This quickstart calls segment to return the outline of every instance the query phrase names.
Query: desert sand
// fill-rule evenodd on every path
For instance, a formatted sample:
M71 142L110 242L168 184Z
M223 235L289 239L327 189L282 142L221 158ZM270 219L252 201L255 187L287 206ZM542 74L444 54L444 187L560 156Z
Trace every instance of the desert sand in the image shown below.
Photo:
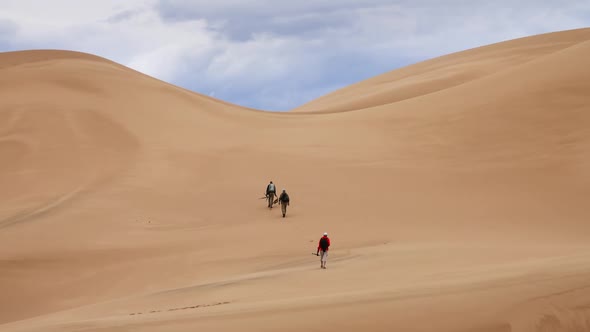
M284 114L248 109L167 84L100 57L71 51L43 50L0 53L0 331L347 331L590 331L590 28L533 36L459 52L399 69L341 89ZM270 210L260 198L269 180L290 193L291 204L284 220L278 207ZM326 271L315 254L317 242L325 230L333 241Z

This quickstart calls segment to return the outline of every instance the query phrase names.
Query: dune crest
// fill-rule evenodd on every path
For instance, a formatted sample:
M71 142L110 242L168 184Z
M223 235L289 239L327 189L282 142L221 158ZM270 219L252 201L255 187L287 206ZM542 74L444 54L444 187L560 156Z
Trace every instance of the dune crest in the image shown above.
M381 75L334 92L284 114L252 110L176 87L94 55L54 50L0 53L0 295L0 331L237 331L296 331L316 329L329 321L329 328L341 331L463 331L468 332L590 331L590 211L587 207L590 188L590 28L522 38L440 57ZM289 192L291 202L286 219L259 199L270 179ZM315 252L320 235L327 230L333 242L326 270L321 270Z

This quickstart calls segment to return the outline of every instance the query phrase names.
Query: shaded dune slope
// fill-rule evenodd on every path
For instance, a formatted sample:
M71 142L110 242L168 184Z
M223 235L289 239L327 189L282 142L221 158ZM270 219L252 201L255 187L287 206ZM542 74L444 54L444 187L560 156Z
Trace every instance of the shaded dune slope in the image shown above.
M285 114L251 110L175 87L96 56L66 51L31 51L0 54L0 294L0 331L183 331L193 329L232 331L311 330L327 320L337 330L407 331L497 331L590 330L590 272L588 207L590 188L590 28L523 38L453 54L403 68L339 90ZM260 197L268 179L289 190L293 200L286 219L265 207ZM328 270L319 271L313 252L318 235L328 229L334 241Z

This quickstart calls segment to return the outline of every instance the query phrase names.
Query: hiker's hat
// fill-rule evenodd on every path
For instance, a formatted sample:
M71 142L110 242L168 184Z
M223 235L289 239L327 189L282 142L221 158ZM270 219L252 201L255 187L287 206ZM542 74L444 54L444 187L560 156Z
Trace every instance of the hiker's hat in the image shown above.
M326 232L324 232L323 235L326 236L329 234Z

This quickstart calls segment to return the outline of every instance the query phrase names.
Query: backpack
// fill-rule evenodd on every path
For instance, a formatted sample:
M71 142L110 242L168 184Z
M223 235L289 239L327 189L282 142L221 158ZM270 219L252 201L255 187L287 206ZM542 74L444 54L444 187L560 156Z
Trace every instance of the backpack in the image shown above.
M320 248L324 251L329 247L328 243L328 239L326 237L322 237L319 244Z
M283 202L289 202L289 197L287 193L283 193L282 195L281 193L281 198L279 199Z
M268 187L268 192L275 192L275 185L273 184L269 184Z

